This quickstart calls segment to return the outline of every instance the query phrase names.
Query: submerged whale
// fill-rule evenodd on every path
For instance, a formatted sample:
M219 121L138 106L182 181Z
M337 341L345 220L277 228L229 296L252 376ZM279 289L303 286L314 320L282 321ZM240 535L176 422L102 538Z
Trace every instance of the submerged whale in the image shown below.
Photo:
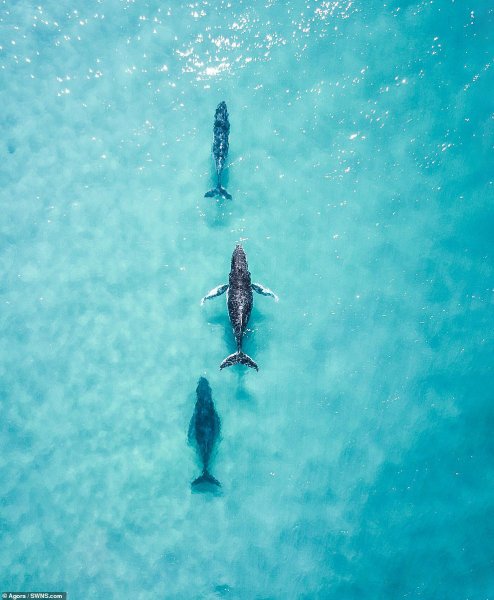
M251 275L248 269L247 258L241 245L237 245L233 253L231 261L231 267L228 284L220 285L213 289L201 300L201 304L210 299L227 292L227 304L229 315L237 345L237 351L226 358L220 365L220 369L239 363L258 370L258 365L246 354L242 350L242 340L251 314L253 302L253 290L260 294L273 297L278 302L278 297L271 290L260 284L251 282Z
M229 136L230 126L226 104L223 100L216 108L213 135L213 141L212 152L215 163L217 178L217 187L207 192L204 197L209 197L220 196L231 200L232 196L227 191L221 184L221 177L227 158L229 147Z
M216 442L220 433L220 419L215 409L209 384L206 378L202 377L199 380L196 391L197 397L194 413L191 419L189 427L188 436L189 443L195 445L202 462L203 470L202 475L192 482L192 486L207 483L220 486L220 482L211 475L208 470L209 466L209 462Z

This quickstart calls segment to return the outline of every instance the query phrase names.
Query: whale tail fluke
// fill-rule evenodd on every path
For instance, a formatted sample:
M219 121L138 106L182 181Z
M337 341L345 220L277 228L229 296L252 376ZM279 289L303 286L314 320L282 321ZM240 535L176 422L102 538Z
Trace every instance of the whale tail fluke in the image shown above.
M194 480L192 483L192 486L195 486L206 483L215 485L221 487L221 485L219 481L215 478L205 469L202 475Z
M226 199L231 200L232 198L233 197L229 194L227 190L220 185L216 188L212 189L207 192L206 191L205 197L212 197L219 196Z
M258 371L258 366L253 359L251 359L248 355L241 351L237 351L236 353L230 355L222 362L220 366L220 370L222 369L239 363L245 365Z

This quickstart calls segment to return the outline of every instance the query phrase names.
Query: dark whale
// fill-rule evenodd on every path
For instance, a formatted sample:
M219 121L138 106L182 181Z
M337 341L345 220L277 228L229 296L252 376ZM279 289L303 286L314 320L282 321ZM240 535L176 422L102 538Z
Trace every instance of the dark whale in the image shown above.
M218 286L212 290L201 300L201 305L206 300L220 295L227 291L227 304L229 315L237 345L237 351L226 358L220 365L220 369L239 363L258 370L258 365L246 354L242 350L242 340L251 314L253 302L253 290L262 295L271 296L278 302L278 297L272 291L260 284L252 284L245 253L241 245L237 245L233 253L231 261L231 267L228 284Z
M200 484L207 483L220 486L219 481L214 478L208 471L209 463L214 447L220 432L220 419L215 409L209 384L206 378L202 377L199 380L196 391L197 397L194 413L190 422L188 435L189 443L195 444L203 466L203 474L192 482L192 486L196 486Z
M213 135L213 141L212 152L215 163L217 178L217 187L207 192L204 197L209 197L220 196L231 200L232 196L227 191L221 184L221 176L227 159L229 147L229 136L230 126L226 104L223 100L216 108Z

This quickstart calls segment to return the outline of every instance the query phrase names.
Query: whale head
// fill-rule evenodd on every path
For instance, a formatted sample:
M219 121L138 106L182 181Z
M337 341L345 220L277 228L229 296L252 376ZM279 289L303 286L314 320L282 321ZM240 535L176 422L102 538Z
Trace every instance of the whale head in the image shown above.
M204 377L200 377L199 382L198 380L197 390L196 390L198 397L212 396L211 395L211 389L208 380Z
M246 255L241 245L237 245L232 255L231 266L231 270L239 273L248 272L248 265Z
M225 128L229 130L228 112L226 102L222 101L218 105L215 112L215 119L216 125L220 125Z
M218 105L216 111L218 113L227 113L227 106L225 101L221 101Z

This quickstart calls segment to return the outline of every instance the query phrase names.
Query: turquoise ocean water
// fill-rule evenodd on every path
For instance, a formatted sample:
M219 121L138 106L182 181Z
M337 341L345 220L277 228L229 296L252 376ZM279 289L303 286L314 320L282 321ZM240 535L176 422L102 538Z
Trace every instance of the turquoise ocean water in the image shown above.
M0 429L0 591L68 591L70 599L390 599L489 600L494 598L493 274L494 6L490 0L390 0L138 1L4 1L0 3L1 183L0 250ZM256 295L245 350L259 363L259 373L238 367L219 372L219 363L235 349L223 297L199 307L200 297L227 279L233 247L242 241L253 278L278 292L280 303ZM200 472L199 461L186 439L199 376L208 377L223 430L212 471L222 483L222 495L191 494L190 483ZM214 181L210 154L214 109L225 99L231 120L229 168L226 183L234 201L220 202L202 197Z

